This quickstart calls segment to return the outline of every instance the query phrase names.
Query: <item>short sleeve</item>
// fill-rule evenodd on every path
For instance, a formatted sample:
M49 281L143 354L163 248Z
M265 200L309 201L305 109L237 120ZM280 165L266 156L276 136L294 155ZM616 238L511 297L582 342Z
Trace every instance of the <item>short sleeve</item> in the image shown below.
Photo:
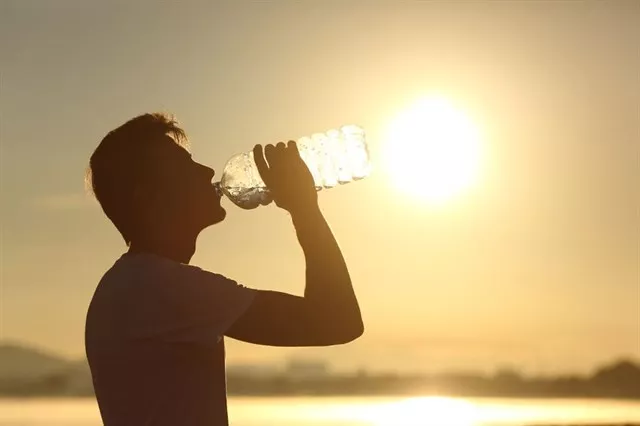
M140 268L131 287L126 305L127 321L125 322L128 336L135 339L156 339L177 342L217 343L229 328L247 310L255 295L255 290L249 289L222 275L209 272L193 266L168 261L153 265L154 267Z

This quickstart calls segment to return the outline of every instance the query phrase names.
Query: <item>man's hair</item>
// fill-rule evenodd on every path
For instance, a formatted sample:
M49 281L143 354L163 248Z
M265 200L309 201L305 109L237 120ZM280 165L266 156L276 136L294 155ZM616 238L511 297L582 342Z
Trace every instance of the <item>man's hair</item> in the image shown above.
M106 215L113 223L122 235L126 244L130 245L136 227L132 203L134 190L139 182L152 172L147 161L152 144L158 143L166 136L170 136L179 145L188 150L188 141L184 130L180 128L174 117L161 113L148 113L134 118L108 133L102 140L91 156L86 176L86 185L92 191Z

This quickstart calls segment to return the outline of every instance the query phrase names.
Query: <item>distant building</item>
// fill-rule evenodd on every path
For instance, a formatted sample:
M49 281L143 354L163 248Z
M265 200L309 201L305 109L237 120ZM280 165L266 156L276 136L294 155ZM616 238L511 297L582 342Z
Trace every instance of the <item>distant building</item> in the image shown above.
M286 367L285 374L290 377L297 379L312 379L325 377L329 375L329 365L325 362L321 361L303 360L294 360L289 361Z
M252 364L236 364L227 366L226 371L228 376L258 379L265 379L277 376L281 372L276 367L268 365Z

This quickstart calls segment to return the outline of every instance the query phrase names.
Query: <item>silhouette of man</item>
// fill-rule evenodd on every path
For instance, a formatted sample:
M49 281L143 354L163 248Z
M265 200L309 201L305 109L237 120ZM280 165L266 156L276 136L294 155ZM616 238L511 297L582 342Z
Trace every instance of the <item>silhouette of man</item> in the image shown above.
M186 148L185 133L172 118L161 114L146 114L134 118L107 134L91 156L88 174L93 191L104 212L123 236L128 249L103 276L94 293L86 318L85 344L100 412L105 426L220 426L228 424L226 398L224 336L255 344L275 346L326 346L350 342L363 334L363 323L348 271L340 250L319 208L312 176L300 157L295 142L255 147L253 151L259 171L268 187L276 205L289 213L306 260L305 297L278 292L249 289L224 276L188 265L196 249L196 239L203 229L224 220L226 213L212 184L214 170L194 161Z

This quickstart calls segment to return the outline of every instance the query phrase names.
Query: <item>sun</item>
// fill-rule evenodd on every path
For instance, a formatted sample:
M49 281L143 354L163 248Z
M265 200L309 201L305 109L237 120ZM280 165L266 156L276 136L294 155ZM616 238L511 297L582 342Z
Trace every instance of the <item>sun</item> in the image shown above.
M480 139L477 127L467 115L445 98L433 96L422 99L401 113L391 121L387 131L384 156L389 173L396 186L403 191L427 202L437 204L447 201L473 186L477 182L480 165Z

